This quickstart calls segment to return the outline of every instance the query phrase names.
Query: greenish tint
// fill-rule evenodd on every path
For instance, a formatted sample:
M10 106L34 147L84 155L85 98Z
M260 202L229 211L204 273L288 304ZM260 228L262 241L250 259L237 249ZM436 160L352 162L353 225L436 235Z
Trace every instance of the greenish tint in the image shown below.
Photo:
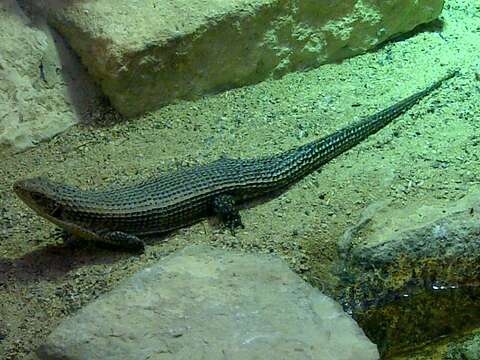
M387 357L406 350L412 349L420 345L446 335L458 334L468 329L480 324L480 289L461 288L461 289L436 292L430 291L424 291L407 298L402 298L401 294L392 297L392 301L382 306L372 306L365 310L355 310L353 315L367 335L378 346L381 353Z
M471 187L471 192L457 200L414 204L410 207L397 208L387 205L372 206L366 210L358 224L346 232L341 248L345 256L345 264L340 274L342 291L341 298L344 305L351 312L383 354L391 355L436 339L442 336L461 333L480 324L480 287L478 281L480 274L480 193L476 187Z
M449 344L447 352L444 356L442 360L476 360L480 359L480 334L476 334L468 338L464 341L459 343L453 344Z

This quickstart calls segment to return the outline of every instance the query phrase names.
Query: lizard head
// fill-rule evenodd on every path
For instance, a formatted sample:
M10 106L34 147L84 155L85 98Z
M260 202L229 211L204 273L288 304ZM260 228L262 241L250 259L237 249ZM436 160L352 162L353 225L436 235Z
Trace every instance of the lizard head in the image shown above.
M58 212L62 207L62 206L55 195L55 184L51 182L47 179L42 177L35 177L16 181L13 186L13 190L20 199L31 208L40 215L44 217L56 217Z
M72 187L58 183L53 182L43 177L35 177L16 181L13 186L13 190L19 198L39 215L71 233L78 236L93 239L97 236L92 232L71 220L65 218L65 211L72 209L71 200L72 194L76 194L77 190Z

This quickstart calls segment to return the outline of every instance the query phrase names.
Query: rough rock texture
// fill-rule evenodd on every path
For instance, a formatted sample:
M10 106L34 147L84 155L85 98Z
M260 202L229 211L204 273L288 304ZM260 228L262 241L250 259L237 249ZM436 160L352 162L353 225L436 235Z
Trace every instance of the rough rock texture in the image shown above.
M431 21L440 15L444 0L394 0L388 1L366 0L327 1L307 0L297 1L275 0L167 0L140 1L122 0L90 0L70 2L65 5L58 5L59 1L45 0L51 4L51 22L66 38L98 81L113 104L124 115L133 116L180 98L193 98L199 95L258 82L269 77L278 77L288 72L342 59L361 53L397 34L409 31L419 24Z
M46 33L39 29L32 27L30 21L21 11L14 0L0 1L0 149L12 148L18 151L23 150L43 140L51 137L63 131L74 123L77 119L68 102L67 90L60 73L61 66L53 39Z
M307 284L291 271L283 261L277 258L216 250L203 246L194 246L166 258L156 265L140 272L113 291L82 309L73 317L64 321L49 337L48 342L39 349L38 356L43 359L86 359L90 360L151 359L200 359L283 359L362 360L379 358L377 350L351 318L343 312L338 304Z
M480 359L480 334L477 330L476 334L468 336L467 339L463 339L459 342L455 344L449 344L447 352L448 353L444 356L444 360L476 360Z
M377 342L382 352L389 353L451 333L457 333L480 324L480 206L480 190L476 189L458 201L399 209L390 209L387 204L378 204L367 209L363 218L357 226L347 232L341 247L346 254L346 272L343 277L351 284L344 293L345 306L352 308L354 315L371 339Z

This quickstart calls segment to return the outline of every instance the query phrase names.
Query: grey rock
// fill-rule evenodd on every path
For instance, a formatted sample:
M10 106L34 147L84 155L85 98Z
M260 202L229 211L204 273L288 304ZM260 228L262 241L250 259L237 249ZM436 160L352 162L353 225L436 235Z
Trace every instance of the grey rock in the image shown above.
M61 32L80 56L92 75L96 78L116 109L126 116L134 116L178 99L190 99L205 94L255 83L271 77L275 78L295 70L300 70L343 59L366 51L393 36L410 31L419 24L431 21L439 17L445 0L397 0L385 1L363 0L325 1L307 0L290 2L278 0L158 0L149 1L113 0L92 0L61 2L54 0L43 0L46 8L49 4L51 24Z
M164 259L157 264L138 273L114 290L80 310L77 314L61 323L37 352L40 359L112 360L131 359L165 360L199 359L280 359L365 360L379 358L376 346L369 341L355 322L343 312L339 305L302 280L279 258L226 251L194 245Z

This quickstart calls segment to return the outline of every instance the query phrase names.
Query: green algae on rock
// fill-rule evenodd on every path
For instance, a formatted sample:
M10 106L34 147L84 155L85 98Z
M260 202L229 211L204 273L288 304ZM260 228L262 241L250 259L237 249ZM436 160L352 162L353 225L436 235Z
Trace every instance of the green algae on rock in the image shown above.
M391 209L386 205L378 207L356 227L347 232L342 248L346 258L347 270L344 276L347 286L342 295L345 306L349 308L371 339L375 341L384 354L394 353L435 339L441 336L458 333L473 328L480 323L480 192L477 188L459 200L445 203L418 205L402 209Z

